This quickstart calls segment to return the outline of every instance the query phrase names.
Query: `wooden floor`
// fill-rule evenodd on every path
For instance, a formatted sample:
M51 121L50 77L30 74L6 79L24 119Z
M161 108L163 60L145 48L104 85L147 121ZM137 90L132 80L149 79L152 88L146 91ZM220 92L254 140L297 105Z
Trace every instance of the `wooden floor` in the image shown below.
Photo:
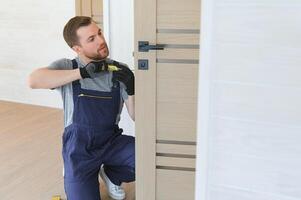
M57 109L0 101L0 200L51 200L52 195L60 195L66 200L63 185L61 147L61 139L63 128L63 118L62 111ZM127 194L127 200L135 199L135 183L123 184ZM109 198L102 181L100 187L102 200L108 200Z

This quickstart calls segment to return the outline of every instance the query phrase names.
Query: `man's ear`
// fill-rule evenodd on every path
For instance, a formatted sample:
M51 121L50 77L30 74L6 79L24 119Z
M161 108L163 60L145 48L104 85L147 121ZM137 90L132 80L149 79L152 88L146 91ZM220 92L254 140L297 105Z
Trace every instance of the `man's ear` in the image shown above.
M75 45L71 48L78 54L82 53L81 52L81 47L79 45Z

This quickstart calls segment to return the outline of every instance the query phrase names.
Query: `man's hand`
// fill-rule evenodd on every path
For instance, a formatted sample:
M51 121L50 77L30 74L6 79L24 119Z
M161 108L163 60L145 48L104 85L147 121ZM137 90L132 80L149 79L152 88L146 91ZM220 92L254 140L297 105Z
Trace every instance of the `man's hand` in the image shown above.
M97 73L103 72L104 71L108 71L108 64L104 61L93 61L89 63L84 67L83 68L79 68L81 77L84 79L85 78L95 78Z
M117 62L115 62L112 64L116 66L121 70L115 71L113 71L113 81L119 81L125 84L126 88L126 91L128 95L134 95L135 91L134 87L135 83L135 78L133 72L126 66Z

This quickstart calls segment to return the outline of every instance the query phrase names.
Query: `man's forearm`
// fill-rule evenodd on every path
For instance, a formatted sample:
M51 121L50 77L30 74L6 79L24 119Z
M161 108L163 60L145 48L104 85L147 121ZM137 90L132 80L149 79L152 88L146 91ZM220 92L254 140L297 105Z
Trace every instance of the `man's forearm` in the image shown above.
M125 102L127 109L128 112L133 121L135 121L135 95L129 95L127 100Z
M67 70L54 70L46 68L39 68L31 73L28 78L28 86L34 89L47 89L56 88L69 83L76 80L81 79L79 69Z

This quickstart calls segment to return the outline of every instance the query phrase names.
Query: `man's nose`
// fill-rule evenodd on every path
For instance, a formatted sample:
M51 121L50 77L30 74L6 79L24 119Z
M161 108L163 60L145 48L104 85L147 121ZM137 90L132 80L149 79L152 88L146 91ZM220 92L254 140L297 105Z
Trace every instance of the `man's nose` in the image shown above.
M104 38L102 36L98 35L97 38L98 43L101 44L105 42Z

